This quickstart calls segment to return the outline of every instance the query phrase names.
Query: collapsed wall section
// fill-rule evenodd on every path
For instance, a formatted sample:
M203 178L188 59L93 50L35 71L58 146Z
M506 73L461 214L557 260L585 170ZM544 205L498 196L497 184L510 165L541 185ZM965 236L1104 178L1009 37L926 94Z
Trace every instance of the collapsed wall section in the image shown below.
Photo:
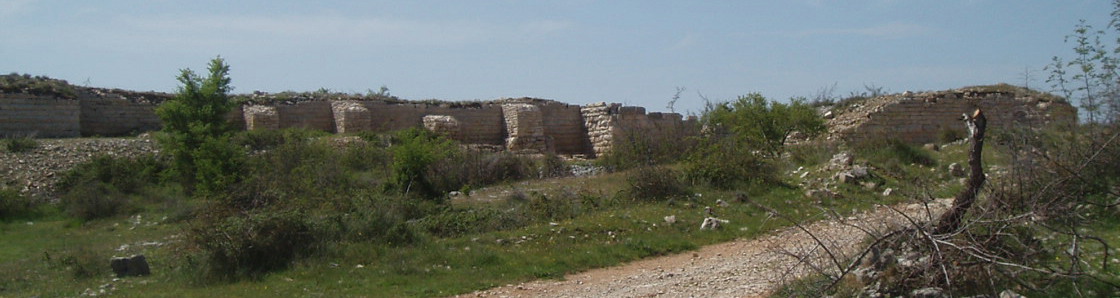
M80 116L81 108L78 100L57 98L53 96L41 96L19 93L12 94L0 94L0 129L1 137L21 137L25 136L44 137L77 137L81 135Z
M1050 97L1038 95L1019 95L1009 92L982 92L963 89L951 91L935 92L912 95L893 95L874 99L866 104L852 108L828 122L832 136L854 142L889 137L913 144L933 143L944 140L945 136L965 136L967 128L961 118L962 114L973 112L977 108L982 109L988 118L989 127L999 128L1022 127L1037 127L1054 122L1077 123L1076 109L1067 103Z

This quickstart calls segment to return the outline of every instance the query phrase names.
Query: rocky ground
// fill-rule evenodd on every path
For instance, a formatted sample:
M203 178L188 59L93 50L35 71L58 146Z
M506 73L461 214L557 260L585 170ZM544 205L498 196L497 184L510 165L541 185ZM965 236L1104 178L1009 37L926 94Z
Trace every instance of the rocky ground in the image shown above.
M157 152L158 145L149 136L145 135L140 137L128 138L81 138L59 139L37 139L38 145L35 149L25 152L12 153L0 150L0 185L16 189L40 199L54 198L55 184L64 172L75 165L90 160L97 155L129 156Z
M829 268L832 264L825 251L806 233L796 228L786 228L759 239L741 240L706 247L694 252L642 260L621 266L593 270L567 276L561 280L543 280L505 286L465 295L469 297L744 297L766 296L783 284L814 272L813 268ZM925 220L935 217L946 209L951 199L942 199L928 205L912 204L889 207L884 206L849 217L823 221L804 226L815 236L825 242L832 252L849 257L860 251L862 242L868 235L867 231L880 232L908 225L907 217ZM793 256L808 256L801 259Z

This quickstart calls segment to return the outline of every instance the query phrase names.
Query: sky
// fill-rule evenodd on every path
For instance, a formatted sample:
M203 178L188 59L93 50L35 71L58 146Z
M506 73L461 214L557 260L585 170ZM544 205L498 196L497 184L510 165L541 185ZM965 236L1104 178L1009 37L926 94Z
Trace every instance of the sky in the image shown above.
M203 73L209 60L220 55L230 65L234 93L319 90L360 93L386 86L392 94L405 99L480 100L527 96L580 104L612 102L645 107L651 111L666 111L678 87L685 89L671 110L682 113L699 113L705 98L718 103L755 91L777 101L799 96L811 97L831 85L839 97L872 85L891 92L939 90L1002 82L1048 90L1044 68L1053 56L1071 57L1071 44L1063 42L1080 19L1102 30L1107 26L1112 5L1108 0L962 0L912 1L900 0L670 1L582 0L362 1L208 0L186 1L156 0L126 1L0 0L0 72L51 76L79 85L149 91L175 92L179 70L187 68Z

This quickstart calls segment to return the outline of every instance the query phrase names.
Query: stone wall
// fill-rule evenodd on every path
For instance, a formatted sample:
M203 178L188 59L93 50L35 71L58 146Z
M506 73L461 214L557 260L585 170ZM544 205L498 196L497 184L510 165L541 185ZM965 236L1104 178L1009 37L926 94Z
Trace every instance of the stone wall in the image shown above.
M553 152L553 145L551 136L545 135L544 125L542 113L539 106L526 103L509 103L502 105L502 108L508 134L506 141L506 146L509 151L527 151L540 153L549 152Z
M301 102L276 104L275 106L278 116L279 129L292 128L302 128L320 130L330 132L336 132L336 127L331 102L327 101L305 101Z
M893 95L872 99L842 111L828 122L832 137L852 141L859 141L889 137L913 144L933 143L938 142L943 134L952 133L962 136L967 134L965 123L960 120L962 114L972 112L977 108L982 109L988 118L990 128L1027 127L1040 127L1045 124L1054 122L1073 123L1077 122L1076 109L1067 103L1051 96L1038 93L1002 91L963 88L949 91Z
M77 137L81 135L81 128L79 119L81 110L79 100L56 98L52 96L39 96L27 94L0 94L0 137L12 136L17 137L27 136L46 137Z
M587 141L590 147L590 153L595 156L601 155L610 151L615 137L617 133L618 126L613 116L621 105L616 103L608 104L602 103L591 104L581 108L581 113L587 133Z

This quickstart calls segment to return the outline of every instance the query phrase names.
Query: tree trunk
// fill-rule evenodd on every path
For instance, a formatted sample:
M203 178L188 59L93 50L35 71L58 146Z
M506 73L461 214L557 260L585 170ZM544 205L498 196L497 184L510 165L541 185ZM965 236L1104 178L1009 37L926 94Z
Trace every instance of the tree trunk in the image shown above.
M952 207L941 216L937 225L934 231L935 234L944 234L956 231L960 227L962 218L974 203L979 192L985 180L985 176L983 172L981 156L982 157L983 141L986 125L986 117L979 108L970 116L965 114L965 119L969 129L971 145L969 153L969 159L970 173L967 182L966 188L959 193L955 198Z

